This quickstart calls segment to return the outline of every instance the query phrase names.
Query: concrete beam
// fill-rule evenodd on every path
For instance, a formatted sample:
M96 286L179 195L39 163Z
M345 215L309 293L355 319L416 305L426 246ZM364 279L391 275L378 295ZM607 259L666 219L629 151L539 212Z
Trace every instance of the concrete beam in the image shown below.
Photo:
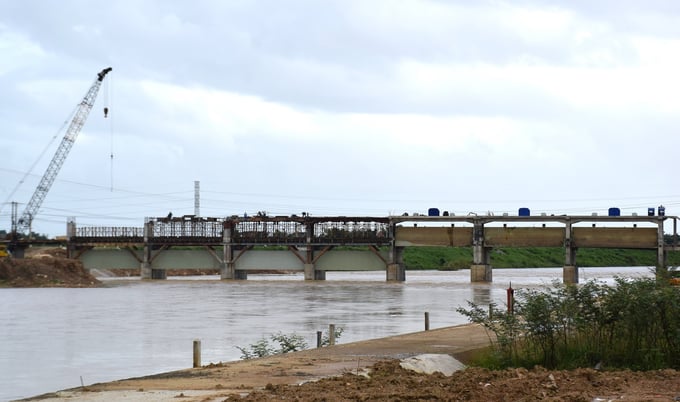
M557 227L539 227L535 228L525 227L485 227L484 231L485 245L489 247L561 247L564 243L564 229Z
M395 230L395 238L396 246L400 247L409 246L441 246L464 247L472 245L472 239L473 229L470 227L407 227L397 226Z
M652 249L657 247L657 228L617 228L583 227L574 227L572 243L574 247L583 248L629 248Z

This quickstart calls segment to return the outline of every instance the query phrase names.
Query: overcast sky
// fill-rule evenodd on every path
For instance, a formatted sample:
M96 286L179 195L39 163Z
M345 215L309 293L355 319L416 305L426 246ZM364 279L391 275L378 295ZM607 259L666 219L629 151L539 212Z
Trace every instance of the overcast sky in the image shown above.
M17 201L22 213L64 134L62 128L102 68L111 66L92 111L33 223L34 232L63 235L68 217L75 217L79 225L141 226L145 217L194 214L194 181L200 181L200 215L220 217L248 213L375 216L421 212L433 206L457 214L479 213L516 214L519 207L529 207L533 213L606 214L609 207L619 207L625 215L663 204L671 216L680 208L676 156L680 147L677 131L680 121L680 1L549 1L343 0L53 1L0 0L0 226L10 229L10 201Z

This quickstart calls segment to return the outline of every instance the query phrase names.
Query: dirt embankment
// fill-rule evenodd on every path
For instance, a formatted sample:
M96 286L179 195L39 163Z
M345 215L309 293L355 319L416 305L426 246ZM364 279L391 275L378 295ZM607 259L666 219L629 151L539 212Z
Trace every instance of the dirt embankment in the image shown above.
M590 369L582 369L566 371L551 371L538 367L531 370L523 369L513 369L494 371L478 368L471 368L455 373L450 377L437 373L431 375L415 373L402 368L397 361L387 361L375 364L369 379L347 373L342 376L324 379L299 386L283 385L270 385L243 398L233 398L244 401L275 401L282 400L313 401L422 401L426 400L451 401L579 401L587 402L622 401L677 401L680 397L678 372L674 370L664 370L649 372L637 372L629 371L603 372Z
M86 270L79 261L66 258L64 251L59 249L51 249L49 250L42 250L37 253L28 253L27 258L20 259L8 258L0 258L0 287L98 287L103 284Z

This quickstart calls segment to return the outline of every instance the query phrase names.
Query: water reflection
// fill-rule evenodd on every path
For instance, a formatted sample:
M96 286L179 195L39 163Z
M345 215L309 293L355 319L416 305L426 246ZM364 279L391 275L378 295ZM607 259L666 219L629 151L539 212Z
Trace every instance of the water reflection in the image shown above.
M472 289L473 293L472 302L478 305L488 305L491 301L491 285L483 284L475 284Z

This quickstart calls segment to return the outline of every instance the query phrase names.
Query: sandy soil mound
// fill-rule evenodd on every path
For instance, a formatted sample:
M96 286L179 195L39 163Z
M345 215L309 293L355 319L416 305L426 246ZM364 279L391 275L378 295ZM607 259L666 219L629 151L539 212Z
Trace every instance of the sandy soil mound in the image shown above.
M269 385L263 390L252 393L244 398L235 397L236 400L251 401L293 400L302 401L419 401L426 400L449 401L610 401L624 400L633 401L667 401L678 400L680 381L677 370L669 370L646 372L619 371L613 372L602 372L589 369L582 369L567 371L550 371L540 368L531 370L517 369L494 371L477 368L469 368L454 373L449 377L439 373L431 374L421 374L401 368L399 361L389 361L376 364L369 378L348 373L340 377L329 378L300 385Z
M64 251L51 250L23 259L4 258L0 260L0 287L101 287L101 282L84 269L80 261L64 258Z

